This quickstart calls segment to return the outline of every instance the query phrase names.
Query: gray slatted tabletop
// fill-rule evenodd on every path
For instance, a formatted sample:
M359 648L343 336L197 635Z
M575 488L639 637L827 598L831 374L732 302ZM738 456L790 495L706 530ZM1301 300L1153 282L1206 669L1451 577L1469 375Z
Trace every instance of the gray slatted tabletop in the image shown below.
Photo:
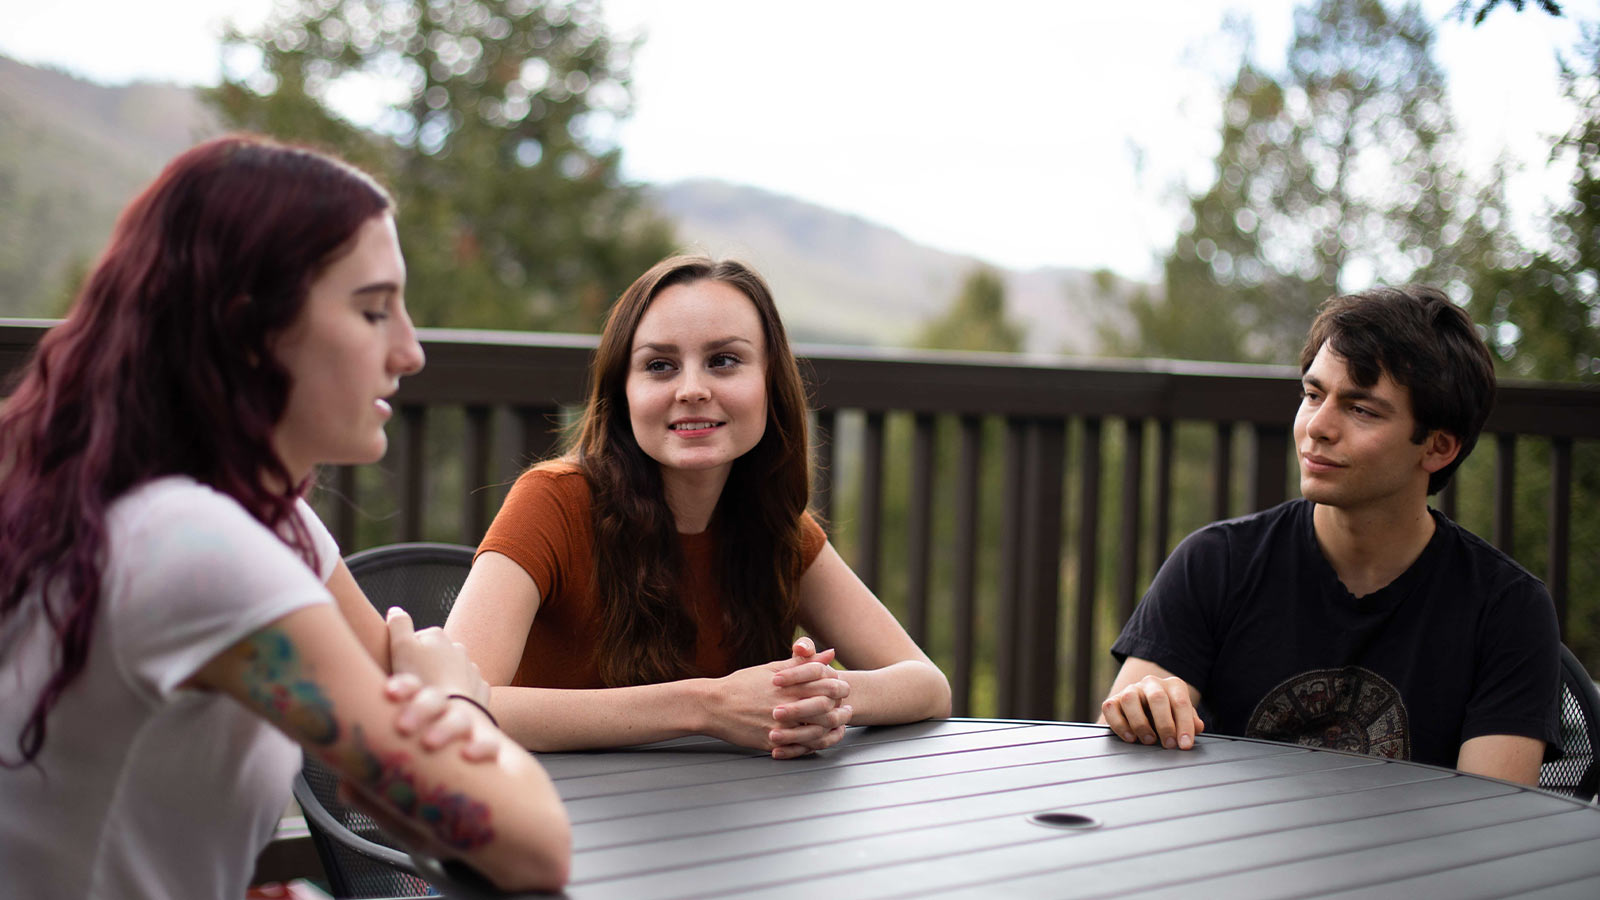
M713 740L689 739L623 751L540 755L567 804L574 827L575 853L570 897L579 900L610 898L1171 897L1481 897L1600 898L1600 810L1553 794L1434 767L1245 739L1203 736L1190 752L1163 751L1112 739L1101 726L959 719L887 728L852 728L840 746L808 759L778 761ZM1090 827L1053 827L1032 820L1044 812Z

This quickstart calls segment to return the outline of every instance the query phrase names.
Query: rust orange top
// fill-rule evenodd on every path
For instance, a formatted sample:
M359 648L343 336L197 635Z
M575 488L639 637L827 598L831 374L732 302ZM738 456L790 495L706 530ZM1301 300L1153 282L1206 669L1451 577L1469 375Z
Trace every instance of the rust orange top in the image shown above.
M585 477L572 464L550 463L527 471L516 481L477 551L495 551L513 560L528 573L539 590L540 602L512 685L575 689L604 688L595 658L600 642L598 600L592 589L592 536L590 493ZM696 627L698 638L691 673L693 677L722 677L736 668L730 649L724 646L720 587L712 574L716 543L710 529L700 534L679 534L684 566L679 592ZM826 535L809 513L802 516L802 565L809 568L826 542Z

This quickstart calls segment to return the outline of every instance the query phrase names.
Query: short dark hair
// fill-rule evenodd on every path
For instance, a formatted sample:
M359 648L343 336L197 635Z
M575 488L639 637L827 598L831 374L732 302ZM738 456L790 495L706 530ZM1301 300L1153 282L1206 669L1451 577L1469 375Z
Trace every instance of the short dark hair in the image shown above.
M1457 436L1462 446L1453 462L1429 476L1428 494L1439 492L1473 449L1493 404L1496 384L1492 355L1467 313L1436 288L1421 284L1398 287L1383 287L1332 297L1325 301L1311 327L1299 359L1304 374L1325 343L1346 360L1351 378L1361 387L1372 387L1384 373L1409 391L1416 428L1412 441L1420 444L1431 431L1442 430Z

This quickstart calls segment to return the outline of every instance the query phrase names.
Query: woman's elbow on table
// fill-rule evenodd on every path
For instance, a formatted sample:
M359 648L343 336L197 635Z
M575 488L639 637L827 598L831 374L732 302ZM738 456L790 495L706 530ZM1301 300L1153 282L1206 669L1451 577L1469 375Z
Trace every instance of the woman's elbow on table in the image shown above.
M570 863L571 855L570 832L565 832L561 837L559 849L553 848L550 853L527 854L523 853L513 854L502 864L485 870L484 874L501 890L509 892L529 891L560 892L570 880Z
M948 683L941 671L940 675L943 687L942 696L938 703L937 710L931 718L949 718L953 713L953 693Z
M948 718L952 713L953 693L947 678L942 671L930 661L918 663L928 671L926 677L928 684L926 689L929 699L926 718Z
M570 822L543 769L527 753L508 744L502 753L500 765L510 767L514 776L512 791L534 801L520 803L510 810L502 808L502 818L489 844L463 855L463 860L471 865L503 891L560 891L570 879L572 842Z

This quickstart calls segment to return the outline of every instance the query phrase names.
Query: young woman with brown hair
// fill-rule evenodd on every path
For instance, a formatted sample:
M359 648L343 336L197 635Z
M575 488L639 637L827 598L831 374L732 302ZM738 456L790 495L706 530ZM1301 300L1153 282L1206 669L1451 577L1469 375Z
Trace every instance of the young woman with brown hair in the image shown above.
M65 321L46 334L0 414L0 862L8 895L35 897L239 897L285 805L303 750L341 772L359 804L426 851L465 859L505 888L557 888L566 880L571 836L559 799L540 767L465 703L446 703L448 694L483 690L469 660L436 631L417 635L403 613L385 623L368 604L303 496L319 463L372 463L385 452L386 399L424 360L404 304L405 271L388 196L370 177L331 157L258 138L234 135L202 144L177 157L122 215L105 252ZM461 738L477 718L476 754L441 748L440 739Z
M836 744L846 724L882 724L949 715L948 681L834 550L810 513L806 401L803 383L770 292L760 276L737 262L677 256L656 264L625 291L608 316L592 366L588 401L568 456L534 466L520 478L491 526L445 630L466 647L493 688L492 708L508 734L536 751L619 746L701 732L787 758ZM829 649L817 652L811 638L795 639L797 625Z

